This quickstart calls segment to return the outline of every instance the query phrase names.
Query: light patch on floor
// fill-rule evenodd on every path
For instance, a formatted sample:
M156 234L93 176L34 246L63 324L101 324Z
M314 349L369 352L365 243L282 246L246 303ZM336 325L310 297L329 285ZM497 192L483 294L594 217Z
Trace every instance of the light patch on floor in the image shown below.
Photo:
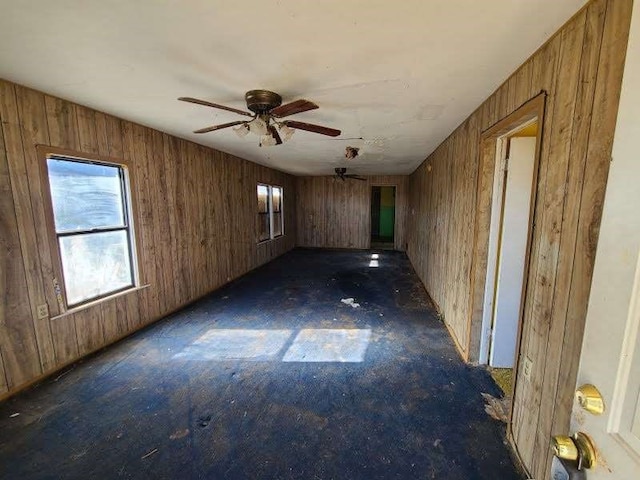
M220 329L211 329L188 346L181 352L175 355L174 358L185 358L195 360L229 360L234 359L257 360L274 360L294 332L290 330L274 330Z
M491 368L490 373L493 379L497 385L502 391L505 396L511 396L512 391L513 379L513 369L509 368Z
M344 298L346 299L341 299L341 303L343 303L352 307L352 308L356 308L360 307L360 304L356 302L354 298Z
M283 362L363 362L371 335L371 329L303 329L299 333L283 358Z

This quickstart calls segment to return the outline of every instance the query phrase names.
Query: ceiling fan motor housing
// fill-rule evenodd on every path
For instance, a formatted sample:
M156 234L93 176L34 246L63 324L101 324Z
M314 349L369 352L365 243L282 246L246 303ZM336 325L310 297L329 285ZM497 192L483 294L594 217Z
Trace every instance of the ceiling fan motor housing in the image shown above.
M257 114L263 114L281 105L282 103L282 98L279 94L266 90L251 90L245 93L245 99L247 104L247 108Z

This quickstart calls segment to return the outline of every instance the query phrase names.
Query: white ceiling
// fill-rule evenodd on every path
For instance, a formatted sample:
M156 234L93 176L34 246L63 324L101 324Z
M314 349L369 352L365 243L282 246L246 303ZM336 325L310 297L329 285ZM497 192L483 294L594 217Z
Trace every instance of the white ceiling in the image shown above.
M233 0L0 0L0 77L260 163L296 174L330 174L336 166L348 166L352 172L363 174L410 174L434 148L581 6L586 0ZM237 137L231 129L196 136L190 131L209 125L244 119L236 114L176 101L179 96L192 96L246 110L244 91L262 87L282 94L285 103L302 97L316 102L320 108L290 118L340 129L343 134L335 139L299 130L285 145L259 148L257 136ZM345 146L361 147L361 157L347 161L344 157Z

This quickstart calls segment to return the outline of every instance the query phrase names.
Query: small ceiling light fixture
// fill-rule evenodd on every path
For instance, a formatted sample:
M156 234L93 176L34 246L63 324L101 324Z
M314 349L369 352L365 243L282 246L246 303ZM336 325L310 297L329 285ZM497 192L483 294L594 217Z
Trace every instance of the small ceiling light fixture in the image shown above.
M345 150L345 158L348 159L353 159L357 157L359 153L359 148L355 147L347 146Z

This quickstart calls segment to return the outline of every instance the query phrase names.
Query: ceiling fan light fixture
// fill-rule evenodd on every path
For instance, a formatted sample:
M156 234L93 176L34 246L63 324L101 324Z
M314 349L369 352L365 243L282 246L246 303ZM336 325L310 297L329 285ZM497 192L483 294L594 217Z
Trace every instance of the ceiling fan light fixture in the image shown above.
M262 147L271 146L275 146L277 143L276 139L269 133L262 135L260 139L260 146Z
M286 142L291 139L291 138L295 132L295 129L291 128L285 124L279 124L278 126L280 135L284 143L285 142Z
M231 112L241 115L251 117L251 120L239 120L206 127L194 131L195 134L207 133L232 127L238 137L243 138L250 132L260 138L260 146L268 146L279 145L291 139L296 130L302 130L313 133L335 137L341 134L340 130L303 122L282 119L292 115L312 110L319 108L317 104L305 99L298 99L283 105L282 98L279 94L266 90L261 89L248 91L245 95L247 107L252 113L212 102L191 97L179 97L178 100Z
M260 136L264 136L268 134L267 123L259 117L257 117L248 123L248 127L250 132L256 135Z
M235 128L233 128L234 132L239 136L237 137L244 138L249 132L249 127L247 123L245 123Z

